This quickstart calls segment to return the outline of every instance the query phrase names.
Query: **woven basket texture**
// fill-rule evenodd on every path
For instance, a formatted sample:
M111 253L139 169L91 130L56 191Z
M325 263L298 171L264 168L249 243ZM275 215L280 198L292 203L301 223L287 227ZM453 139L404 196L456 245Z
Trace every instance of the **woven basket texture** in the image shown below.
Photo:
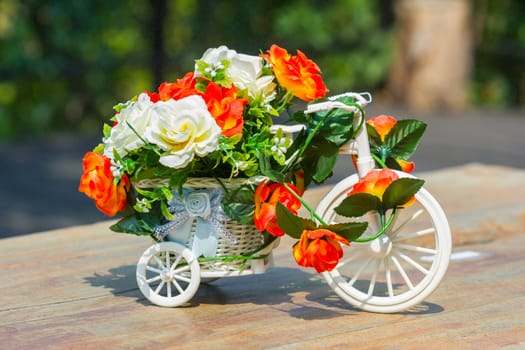
M233 220L220 222L231 234L231 236L236 244L232 244L230 238L219 236L217 245L216 256L221 257L241 255L255 250L264 244L264 237L262 233L258 231L255 225L246 225ZM189 188L197 190L202 189L222 188L221 184L214 178L189 178L184 185L184 188ZM168 186L168 180L164 179L146 179L134 184L141 188L153 188L163 186ZM233 179L220 179L221 183L228 189L232 189L248 181L253 181L253 179L241 178L235 178ZM189 240L185 245L190 248L193 243L193 238L195 233L196 223L195 221L192 226L191 232ZM220 263L214 263L213 265L220 265Z

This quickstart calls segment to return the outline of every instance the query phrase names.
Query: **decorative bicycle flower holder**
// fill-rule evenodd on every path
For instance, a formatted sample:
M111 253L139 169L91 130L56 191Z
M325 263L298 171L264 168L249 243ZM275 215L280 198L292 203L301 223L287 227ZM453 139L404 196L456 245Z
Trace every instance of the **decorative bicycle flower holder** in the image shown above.
M79 189L94 200L99 209L110 216L118 214L123 218L112 227L113 231L151 236L155 243L143 252L137 265L136 280L143 295L155 305L174 307L189 302L202 282L221 278L263 273L273 265L272 251L279 243L279 237L286 234L298 240L291 250L299 266L315 268L343 300L366 311L387 313L400 311L420 303L436 289L446 272L452 247L450 231L445 214L439 204L423 186L424 181L409 175L414 166L408 159L416 149L426 125L418 120L397 120L389 116L381 116L365 121L364 108L372 100L369 94L348 93L327 98L319 67L299 51L294 55L275 45L261 56L242 55L225 47L208 50L196 64L195 71L174 83L163 83L155 93L142 93L137 98L117 106L112 126L105 126L103 143L84 156L84 170ZM311 208L301 196L311 182L321 183L330 177L339 153L352 156L357 172L336 184L321 200L316 209ZM274 125L271 118L284 114L295 97L308 102L306 110L294 113L290 119L295 125ZM306 219L296 214L301 205L311 214Z

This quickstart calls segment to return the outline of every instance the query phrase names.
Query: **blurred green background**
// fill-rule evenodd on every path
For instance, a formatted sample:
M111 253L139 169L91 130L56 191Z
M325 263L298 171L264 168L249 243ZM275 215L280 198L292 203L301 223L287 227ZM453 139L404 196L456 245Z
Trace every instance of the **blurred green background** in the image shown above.
M0 138L6 139L60 131L87 133L99 132L102 124L112 115L112 106L146 90L154 90L160 82L174 80L193 69L193 62L208 48L224 44L239 52L257 54L275 42L293 52L299 48L319 64L332 94L352 89L380 91L385 89L393 57L393 45L397 26L393 2L385 0L358 0L312 1L290 0L255 1L195 0L143 0L117 1L95 0L66 1L48 0L0 0ZM518 0L480 0L472 2L473 46L472 50L473 62L469 88L469 105L480 108L522 108L525 103L525 2Z

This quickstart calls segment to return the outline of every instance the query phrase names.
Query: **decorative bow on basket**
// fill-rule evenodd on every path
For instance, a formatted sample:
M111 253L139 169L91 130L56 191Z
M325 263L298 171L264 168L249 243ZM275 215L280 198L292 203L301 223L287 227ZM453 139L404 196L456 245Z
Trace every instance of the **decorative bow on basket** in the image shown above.
M231 233L222 223L231 220L225 213L220 205L224 192L221 188L205 189L192 189L184 188L181 195L176 191L173 197L168 203L169 207L169 211L174 217L167 223L157 227L154 234L160 240L164 240L166 236L171 241L175 241L186 245L193 237L193 242L191 246L191 250L195 256L214 257L216 256L219 235L231 244L236 244L236 239Z

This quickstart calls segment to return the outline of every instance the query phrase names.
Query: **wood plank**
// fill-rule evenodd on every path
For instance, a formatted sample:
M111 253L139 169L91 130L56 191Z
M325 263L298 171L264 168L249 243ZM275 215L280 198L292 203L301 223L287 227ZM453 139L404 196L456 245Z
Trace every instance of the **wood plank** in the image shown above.
M135 263L151 242L148 238L110 233L107 222L0 240L0 288L2 293L0 308L0 349L89 349L122 348L131 349L164 348L191 349L197 348L290 349L337 349L345 347L373 349L418 349L422 348L479 349L519 348L525 346L525 266L525 240L523 220L525 210L523 182L525 171L506 168L470 165L426 174L427 186L440 200L447 211L457 243L455 252L474 251L481 254L475 259L453 260L442 284L424 303L405 312L387 315L363 312L350 306L336 296L320 276L309 270L297 267L291 255L292 239L285 238L274 252L276 267L261 275L220 279L208 285L202 284L189 306L171 309L153 306L142 296L135 283ZM308 194L311 199L319 198L327 189L321 188ZM495 198L496 193L505 193L505 199Z

